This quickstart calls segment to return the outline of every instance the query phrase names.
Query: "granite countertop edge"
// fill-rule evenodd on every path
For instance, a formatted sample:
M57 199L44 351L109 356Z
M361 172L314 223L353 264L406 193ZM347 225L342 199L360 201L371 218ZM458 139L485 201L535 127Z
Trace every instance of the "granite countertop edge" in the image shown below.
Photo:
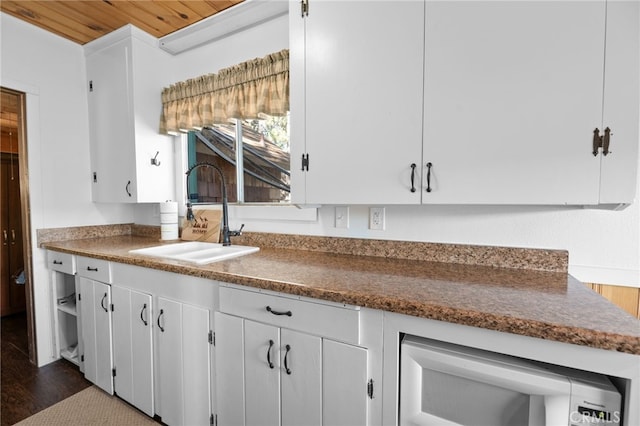
M411 298L411 289L422 284L421 272L413 272L404 294L400 289L398 294L381 284L379 293L375 285L363 287L340 282L340 276L324 278L328 270L322 261L342 268L342 264L365 263L364 268L386 262L383 267L393 268L397 264L403 268L412 268L425 263L409 259L371 259L370 257L286 248L266 248L255 254L212 264L199 266L182 262L128 254L129 250L160 244L157 239L146 235L142 237L111 235L78 240L39 241L39 246L44 249L99 259L284 293L412 316L590 347L640 355L640 321L627 314L593 292L565 272L533 271L489 267L481 265L455 266L434 264L439 268L454 269L456 276L460 275L459 269L464 267L462 277L478 269L480 274L494 273L505 274L511 281L519 276L531 280L530 274L537 274L532 282L536 284L545 280L559 284L553 284L551 290L542 292L542 296L564 300L570 293L572 302L584 298L592 305L601 303L617 322L637 321L624 330L577 325L529 312L510 312L497 304L499 308L457 305L421 295ZM465 285L489 294L489 299L508 297L509 292L526 290L498 284L470 279L471 284L459 282L456 277L449 284ZM303 269L299 274L293 273L272 274L260 272L274 265L274 270L285 265L292 271ZM347 271L359 276L364 274L376 281L376 272L352 270L346 265ZM436 276L438 285L447 287L446 274L444 279ZM397 280L403 273L390 277ZM382 268L381 276L387 274Z

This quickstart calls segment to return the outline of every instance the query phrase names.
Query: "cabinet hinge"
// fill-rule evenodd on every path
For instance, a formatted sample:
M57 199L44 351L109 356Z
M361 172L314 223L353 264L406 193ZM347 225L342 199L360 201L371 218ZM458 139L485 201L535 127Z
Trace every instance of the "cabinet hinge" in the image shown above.
M609 151L610 139L611 132L609 127L604 129L604 135L600 135L600 131L597 127L594 131L593 142L593 150L592 152L594 156L597 156L599 148L602 148L602 153L605 157L607 155L612 151Z
M116 377L116 370L114 367L112 370L112 376L115 377Z
M81 295L82 294L78 293L78 301L81 301Z
M302 171L309 171L309 154L302 154Z
M370 399L373 399L374 387L373 382L373 378L372 380L371 378L367 384L367 394Z
M308 0L301 0L301 17L303 18L306 16L308 16L309 9L309 5Z
M91 79L89 82L89 92L93 92L93 82Z
M84 355L82 355L80 356L81 362L84 362Z
M211 426L215 426L217 423L217 415L211 414L210 419L210 424Z
M93 183L97 183L97 172L93 172Z
M208 340L209 344L211 344L215 346L215 333L214 333L210 330L208 334Z
M111 311L113 312L114 310L114 306L112 303L110 306Z

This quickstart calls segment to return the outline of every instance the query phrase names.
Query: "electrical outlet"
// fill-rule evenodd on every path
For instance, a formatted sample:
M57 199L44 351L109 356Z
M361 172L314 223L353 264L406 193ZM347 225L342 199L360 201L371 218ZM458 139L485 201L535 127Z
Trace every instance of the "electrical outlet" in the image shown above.
M385 207L370 207L369 218L369 229L374 230L385 230Z
M337 206L335 209L335 228L349 228L349 208L346 206Z

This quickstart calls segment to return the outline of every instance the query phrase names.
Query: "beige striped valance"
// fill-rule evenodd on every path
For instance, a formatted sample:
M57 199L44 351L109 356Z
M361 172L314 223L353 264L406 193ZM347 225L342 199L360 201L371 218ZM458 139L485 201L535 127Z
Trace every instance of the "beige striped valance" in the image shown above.
M258 58L221 70L216 74L210 74L174 84L162 91L163 110L160 126L160 133L174 133L186 131L217 123L223 123L231 118L246 119L257 118L259 113L274 115L284 115L289 109L289 50L283 50L262 58Z

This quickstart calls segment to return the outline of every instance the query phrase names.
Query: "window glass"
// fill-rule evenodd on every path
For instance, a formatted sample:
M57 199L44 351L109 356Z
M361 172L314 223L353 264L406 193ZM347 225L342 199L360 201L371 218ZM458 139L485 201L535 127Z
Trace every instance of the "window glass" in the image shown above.
M280 117L263 116L255 120L231 120L227 123L206 127L198 132L189 132L189 165L202 162L209 162L219 167L225 175L229 202L272 203L288 203L290 198L290 165L288 116ZM189 184L190 199L194 203L220 203L222 199L221 186L218 174L210 168L202 167L192 172ZM242 151L237 153L237 139L242 141ZM237 163L241 165L239 173L236 167Z

